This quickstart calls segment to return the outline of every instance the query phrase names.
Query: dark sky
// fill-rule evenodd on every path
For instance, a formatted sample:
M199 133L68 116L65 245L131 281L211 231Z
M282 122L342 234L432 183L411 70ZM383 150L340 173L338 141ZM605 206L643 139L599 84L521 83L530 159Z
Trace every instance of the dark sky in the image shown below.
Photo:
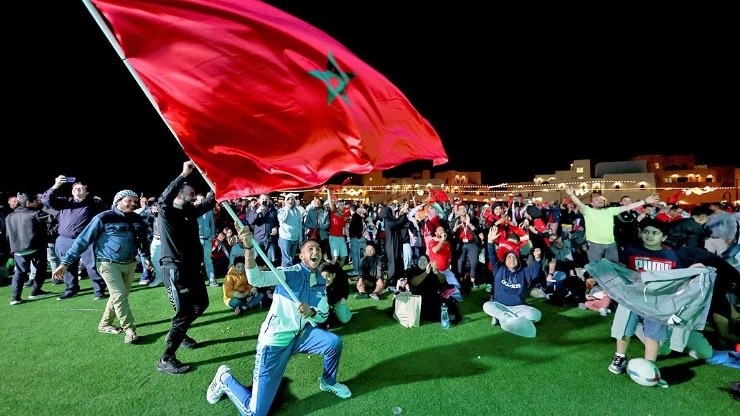
M615 161L646 153L695 154L698 164L739 165L737 156L727 146L738 141L737 117L736 46L722 11L683 10L539 9L505 10L478 2L380 1L339 2L286 0L269 2L327 32L394 83L440 134L451 161L435 170L482 171L485 184L529 180L536 174L567 168L571 160ZM186 156L115 54L81 2L51 2L39 16L33 2L21 2L8 17L17 16L23 29L8 44L7 56L17 57L17 65L4 68L16 75L6 79L6 118L18 133L6 134L5 145L15 150L4 155L1 170L0 191L45 190L59 173L88 180L93 192L107 198L122 188L157 195L180 170ZM417 162L392 170L391 175L431 168L431 162Z

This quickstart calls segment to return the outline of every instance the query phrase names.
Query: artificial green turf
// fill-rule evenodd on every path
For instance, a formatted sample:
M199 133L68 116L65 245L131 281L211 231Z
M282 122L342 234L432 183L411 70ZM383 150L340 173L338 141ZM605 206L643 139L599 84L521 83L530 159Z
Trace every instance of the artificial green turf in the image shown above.
M728 393L729 383L740 380L738 369L709 364L675 353L658 360L661 372L671 386L667 389L642 387L625 375L614 375L606 370L614 351L614 341L608 336L611 318L575 308L556 308L539 299L530 299L530 304L543 310L536 339L519 338L493 325L480 308L488 295L480 290L469 293L461 307L465 320L446 331L437 323L424 323L418 328L406 329L388 316L392 299L388 292L379 300L347 300L355 315L350 323L329 329L342 336L344 347L338 379L350 387L354 396L345 400L319 390L317 378L321 375L322 356L300 355L292 357L273 409L278 415L390 415L392 407L401 406L403 415L689 415L738 415L738 402ZM66 301L56 301L64 286L43 285L56 295L38 300L26 300L30 289L24 289L23 304L9 307L10 287L0 287L0 342L3 358L0 362L0 415L236 415L236 408L225 396L216 406L206 403L205 392L219 364L228 364L237 378L249 386L257 335L266 311L259 310L237 318L222 302L222 288L208 288L212 305L188 332L203 346L194 350L180 350L177 357L194 368L188 373L176 376L157 372L154 365L160 356L172 313L164 287L134 286L130 299L141 341L135 345L124 345L122 336L97 333L104 301L94 301L89 279L81 281L82 294ZM628 353L633 357L642 356L642 344L635 338Z

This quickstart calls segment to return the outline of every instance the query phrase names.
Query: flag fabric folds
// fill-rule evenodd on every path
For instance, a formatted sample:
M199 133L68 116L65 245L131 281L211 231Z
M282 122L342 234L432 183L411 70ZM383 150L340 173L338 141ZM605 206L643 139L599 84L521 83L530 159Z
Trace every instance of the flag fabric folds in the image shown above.
M447 162L448 158L438 135L428 121L419 114L400 90L380 73L365 63L337 41L311 25L260 1L252 0L89 0L107 21L127 60L151 95L164 119L176 135L183 149L215 186L217 199L222 200L275 191L320 186L338 172L364 173L388 169L413 160L431 160L435 166Z

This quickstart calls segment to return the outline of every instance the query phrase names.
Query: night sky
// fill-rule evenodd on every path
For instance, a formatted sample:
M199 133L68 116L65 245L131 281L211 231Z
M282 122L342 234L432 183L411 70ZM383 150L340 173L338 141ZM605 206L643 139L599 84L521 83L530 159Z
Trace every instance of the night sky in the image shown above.
M737 48L721 10L713 10L708 20L700 10L563 10L500 10L477 2L381 1L342 2L282 1L269 2L325 31L387 77L432 124L441 137L451 161L433 170L482 171L484 184L530 180L537 174L566 169L572 160L615 161L646 153L695 154L698 164L740 165L730 146L738 141L737 116L733 88L738 70L733 58ZM6 64L6 95L7 121L17 133L6 134L2 167L0 191L43 191L53 184L54 177L60 174L86 179L93 193L108 198L124 187L150 195L158 194L180 171L186 156L118 58L80 0L7 6L9 19L19 18L20 32L8 41L6 55L14 65ZM388 177L431 168L431 162L416 162L391 170Z

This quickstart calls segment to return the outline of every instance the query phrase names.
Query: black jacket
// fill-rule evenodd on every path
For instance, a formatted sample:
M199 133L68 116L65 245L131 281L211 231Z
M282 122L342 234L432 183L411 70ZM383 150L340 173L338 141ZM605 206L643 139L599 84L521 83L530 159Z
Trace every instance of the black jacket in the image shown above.
M670 223L665 243L674 249L683 247L700 248L704 248L704 239L707 235L705 230L702 225L698 223L691 217L675 221Z
M15 253L30 250L46 250L47 225L39 216L40 210L26 207L19 206L6 217L6 233L11 252Z

